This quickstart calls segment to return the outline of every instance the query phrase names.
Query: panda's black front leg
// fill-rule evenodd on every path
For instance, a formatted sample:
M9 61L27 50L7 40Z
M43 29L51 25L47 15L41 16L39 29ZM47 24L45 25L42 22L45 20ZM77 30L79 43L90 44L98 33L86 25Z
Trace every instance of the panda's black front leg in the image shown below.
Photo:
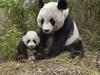
M34 54L36 60L41 60L45 59L46 55L45 51L42 49L39 50L38 48Z
M36 60L41 60L45 59L46 55L47 54L43 51L38 51L35 53L34 54Z
M22 40L18 43L17 47L17 51L15 59L18 61L18 60L27 59L28 57L27 47L25 45Z
M53 42L51 47L48 53L48 58L55 57L59 55L63 50L65 46L64 43L65 45L65 38L66 37L62 36L58 35L60 36L56 36L53 38Z
M84 55L84 48L82 44L82 41L80 40L78 40L74 42L71 46L71 52L70 56L73 58L78 57L76 56L83 57Z

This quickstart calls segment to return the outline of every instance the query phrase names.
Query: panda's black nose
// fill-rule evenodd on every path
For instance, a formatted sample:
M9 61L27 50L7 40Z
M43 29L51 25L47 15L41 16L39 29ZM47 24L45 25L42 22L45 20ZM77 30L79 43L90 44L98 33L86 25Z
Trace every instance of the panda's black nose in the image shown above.
M31 49L35 47L32 45L29 46L30 50Z
M50 30L44 30L44 32L48 32Z

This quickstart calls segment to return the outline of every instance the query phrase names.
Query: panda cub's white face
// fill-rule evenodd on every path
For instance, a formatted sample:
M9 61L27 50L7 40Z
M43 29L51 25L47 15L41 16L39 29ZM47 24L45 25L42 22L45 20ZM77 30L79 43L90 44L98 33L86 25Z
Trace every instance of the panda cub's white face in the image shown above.
M28 31L23 37L22 39L24 43L29 49L33 49L34 48L40 43L40 39L38 35L35 31Z
M58 3L56 2L50 2L46 4L45 3L42 9L41 7L39 14L37 18L37 22L39 27L42 28L43 32L48 34L54 32L58 30L63 26L65 18L65 16L63 12L63 10L59 10L57 7Z

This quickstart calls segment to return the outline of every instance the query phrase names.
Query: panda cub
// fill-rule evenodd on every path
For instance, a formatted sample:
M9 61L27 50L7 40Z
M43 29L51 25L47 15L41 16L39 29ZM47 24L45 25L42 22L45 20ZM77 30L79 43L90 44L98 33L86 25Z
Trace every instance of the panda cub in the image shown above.
M16 60L28 59L27 58L30 60L41 59L45 58L44 57L43 54L45 53L43 51L39 49L40 42L40 38L37 32L33 31L29 31L25 33L24 32L23 36L17 46L17 49Z
M54 2L44 3L43 0L39 0L39 4L40 10L37 18L37 22L40 29L41 39L42 39L41 42L44 48L45 48L49 46L49 50L48 55L47 53L48 58L54 57L58 55L63 51L65 50L69 50L71 52L70 56L73 58L75 58L77 56L83 57L84 55L84 49L82 43L81 38L79 34L77 26L75 22L72 18L69 11L67 2L65 1L67 0L59 0L58 2Z

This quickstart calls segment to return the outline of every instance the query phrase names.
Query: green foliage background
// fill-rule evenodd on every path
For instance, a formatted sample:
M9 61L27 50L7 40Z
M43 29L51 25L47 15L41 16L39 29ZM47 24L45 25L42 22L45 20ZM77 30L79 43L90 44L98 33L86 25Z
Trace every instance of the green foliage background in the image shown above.
M25 0L0 0L0 11L4 11L5 18L2 23L0 20L0 60L4 60L13 59L16 50L16 46L18 41L19 40L22 33L28 30L37 30L37 24L36 19L39 11L38 6L38 0L37 0L33 3L30 4L32 5L28 7L30 8L23 8L23 4ZM68 5L74 20L75 20L78 26L79 30L84 42L84 47L85 45L86 50L93 51L100 50L100 0L66 0L68 1ZM44 0L45 2L52 1L59 1L57 0Z

